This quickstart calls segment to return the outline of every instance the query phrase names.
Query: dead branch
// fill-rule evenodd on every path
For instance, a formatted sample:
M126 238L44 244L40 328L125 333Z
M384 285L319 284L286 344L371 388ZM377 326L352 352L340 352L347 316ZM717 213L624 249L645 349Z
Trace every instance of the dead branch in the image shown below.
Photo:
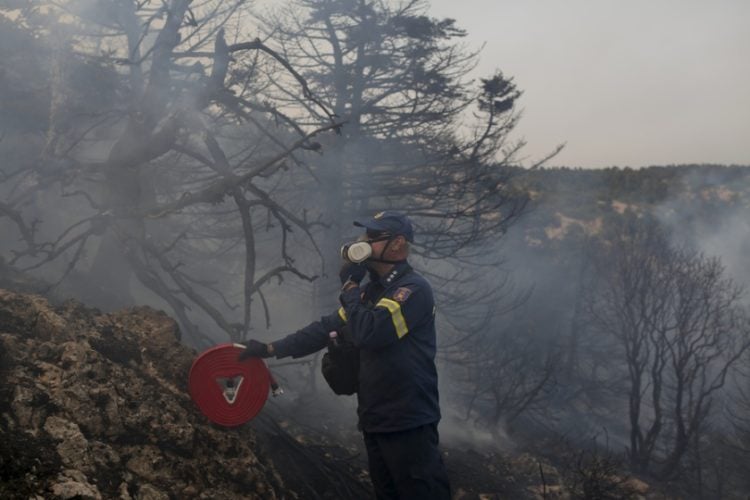
M316 129L294 143L281 152L242 175L238 176L234 179L222 179L195 193L185 192L177 201L152 208L142 213L133 214L149 218L158 218L178 211L192 205L204 203L214 203L228 194L235 184L243 184L257 176L265 173L273 167L278 167L280 162L292 152L298 149L311 138L329 130L339 129L344 123L336 123Z
M33 226L28 226L23 219L21 213L14 209L9 205L0 201L0 217L5 216L11 219L18 229L23 239L27 246L27 250L33 254L37 246L34 240L34 235L35 231Z

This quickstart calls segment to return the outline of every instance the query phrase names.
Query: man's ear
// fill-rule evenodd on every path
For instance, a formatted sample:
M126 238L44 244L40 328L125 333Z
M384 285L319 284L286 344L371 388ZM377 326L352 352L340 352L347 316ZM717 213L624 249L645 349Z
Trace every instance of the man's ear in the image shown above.
M391 245L390 248L392 248L394 252L398 251L399 253L403 248L404 246L406 241L404 236L400 235L393 240Z

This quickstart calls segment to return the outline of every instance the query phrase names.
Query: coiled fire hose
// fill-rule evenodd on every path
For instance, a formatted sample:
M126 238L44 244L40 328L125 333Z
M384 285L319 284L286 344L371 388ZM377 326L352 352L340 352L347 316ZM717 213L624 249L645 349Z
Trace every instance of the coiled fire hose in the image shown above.
M268 397L269 391L275 396L283 394L283 390L274 379L263 360L259 358L250 358L241 362L236 359L245 347L241 344L225 343L208 349L198 356L192 364L189 376L189 390L191 398L205 416L214 423L228 427L238 426L254 418L263 407Z

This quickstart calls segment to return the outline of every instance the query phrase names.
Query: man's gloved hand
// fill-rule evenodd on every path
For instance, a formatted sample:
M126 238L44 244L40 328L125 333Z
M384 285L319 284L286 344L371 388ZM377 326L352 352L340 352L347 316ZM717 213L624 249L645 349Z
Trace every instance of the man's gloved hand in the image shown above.
M363 280L367 273L367 269L362 263L358 264L347 262L345 262L342 267L339 274L342 285L349 281L359 284Z
M271 356L269 349L267 344L251 339L244 343L245 349L240 353L238 357L238 361L243 361L249 358L256 357L263 358L267 358Z

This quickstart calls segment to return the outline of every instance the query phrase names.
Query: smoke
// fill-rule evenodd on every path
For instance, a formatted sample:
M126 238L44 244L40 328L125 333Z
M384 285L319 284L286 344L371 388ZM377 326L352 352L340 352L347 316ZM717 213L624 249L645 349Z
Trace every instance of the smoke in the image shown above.
M461 414L461 408L453 405L443 405L443 413L439 428L441 441L448 447L490 452L499 451L509 452L515 450L516 444L507 432L503 425L495 426L492 431Z
M516 437L542 425L538 434L559 434L581 443L605 429L613 447L625 449L628 434L625 377L618 360L620 349L614 340L595 331L590 325L588 290L596 275L593 259L597 240L609 238L607 233L625 210L654 215L668 231L675 246L685 246L719 258L726 267L726 276L747 288L750 270L746 265L750 239L749 217L747 199L749 177L747 167L686 166L627 170L586 171L563 169L549 169L529 173L519 180L534 192L534 201L520 221L507 232L498 245L485 247L486 252L503 256L503 270L510 274L516 293L529 292L526 300L511 311L499 315L488 325L486 334L475 337L487 351L492 349L488 338L510 334L513 338L527 339L533 347L528 369L539 371L543 365L537 361L551 355L556 360L554 382L540 398L536 406L523 414L508 428L503 423L497 429ZM445 384L448 405L458 408L465 407L468 396L460 385ZM503 342L496 359L515 348L513 342ZM446 377L456 377L446 364ZM488 408L480 408L479 415L492 411Z
M747 265L747 256L750 249L750 206L747 202L750 185L750 178L747 167L722 167L709 166L702 168L686 168L686 173L679 178L680 189L653 209L660 222L669 230L674 246L685 246L709 256L719 258L726 269L726 276L747 290L750 285L750 269Z
M466 177L467 167L454 159L461 149L451 147L450 161L432 163L454 139L452 105L465 96L460 71L429 83L429 89L450 83L445 115L406 113L403 135L384 110L353 116L351 103L335 93L328 75L310 83L316 96L327 103L342 101L339 117L351 120L338 135L325 136L253 179L250 215L244 220L228 191L198 206L143 221L143 245L112 250L105 246L106 231L93 227L114 202L105 162L131 119L140 119L131 85L144 76L128 73L133 64L92 64L93 57L65 59L67 70L51 78L53 51L0 17L0 135L1 199L19 211L39 242L58 242L57 249L92 227L92 236L79 247L63 248L58 258L31 272L53 284L66 274L56 291L106 309L144 303L180 315L184 329L193 325L200 336L183 339L197 348L229 340L228 329L267 343L280 338L337 309L339 246L357 233L349 221L382 208L413 210L419 231L413 264L434 283L438 312L439 373L443 418L441 433L446 443L480 449L517 449L521 436L563 434L584 440L605 427L619 447L625 434L625 404L612 343L591 330L587 318L587 283L596 277L591 265L594 243L625 208L656 214L678 244L721 258L731 279L750 288L750 215L747 200L749 179L747 168L679 167L663 169L587 171L558 169L518 172L516 178ZM169 205L212 183L223 174L201 160L211 155L203 139L210 133L239 177L300 138L285 119L303 117L297 127L318 123L309 103L299 107L298 81L280 90L273 85L285 81L279 68L238 54L227 78L227 94L251 100L253 123L241 120L215 102L205 109L188 112L179 106L197 100L209 75L205 60L178 60L180 77L154 92L154 103L179 108L185 121L175 132L176 149L145 162L122 176L138 188L128 209ZM319 357L312 356L298 362L271 360L271 368L285 387L286 395L272 403L281 413L312 425L330 421L356 433L355 400L332 397L319 373ZM504 233L481 217L439 218L465 209L465 198L502 189L504 180L533 197L528 211ZM0 255L10 261L21 246L22 232L9 216L0 218ZM256 281L276 269L293 267L298 273L280 272L259 285L245 309L245 269L251 259ZM122 269L133 254L148 266L138 276ZM346 27L373 41L383 34L370 25ZM128 58L122 46L105 40L94 55L117 49L113 56ZM162 113L154 130L162 133L176 113ZM488 219L501 219L512 205L492 206ZM141 56L147 56L154 33L142 39ZM143 248L161 248L166 264ZM254 229L250 243L242 232L247 220ZM405 82L403 96L424 83ZM91 10L80 4L90 17L115 15ZM194 49L211 49L213 36ZM184 276L187 286L178 286L173 276ZM391 143L379 140L390 133Z

